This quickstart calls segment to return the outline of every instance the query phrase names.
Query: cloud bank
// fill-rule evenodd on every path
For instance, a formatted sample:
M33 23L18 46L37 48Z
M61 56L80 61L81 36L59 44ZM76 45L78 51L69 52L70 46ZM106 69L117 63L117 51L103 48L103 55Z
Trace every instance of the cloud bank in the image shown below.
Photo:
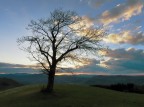
M136 49L132 48L124 49L123 48L121 49L109 50L103 54L107 57L108 57L108 60L102 62L102 64L106 65L106 66L113 71L119 71L117 72L127 73L127 72L131 73L135 72L134 73L144 72L144 62L143 64L144 58L144 51L141 49Z
M0 74L9 74L22 73L35 74L40 73L40 70L38 69L33 69L34 66L28 65L30 66L18 64L13 64L0 62Z
M129 49L120 48L122 49L117 49L113 50L109 49L107 52L103 52L103 56L104 54L107 58L104 60L100 61L96 60L92 60L90 64L85 66L81 67L80 68L75 70L77 72L88 72L93 73L91 72L99 73L99 75L112 75L110 74L119 75L129 75L133 74L134 75L143 74L144 72L144 62L143 64L144 58L144 51L140 49L128 48Z

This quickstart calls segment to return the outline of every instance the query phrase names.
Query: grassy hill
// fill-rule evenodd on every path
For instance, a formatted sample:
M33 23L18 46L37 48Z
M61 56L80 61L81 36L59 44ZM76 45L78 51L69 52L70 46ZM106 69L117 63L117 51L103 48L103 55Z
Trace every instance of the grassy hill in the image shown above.
M54 94L46 95L40 92L42 85L33 85L29 86L24 86L6 90L0 92L0 107L144 107L144 95L142 94L126 93L109 90L95 87L84 86L72 85L56 85L55 88L56 92Z
M0 78L0 90L5 90L11 88L17 87L23 85L21 84L16 81L12 79L6 78Z

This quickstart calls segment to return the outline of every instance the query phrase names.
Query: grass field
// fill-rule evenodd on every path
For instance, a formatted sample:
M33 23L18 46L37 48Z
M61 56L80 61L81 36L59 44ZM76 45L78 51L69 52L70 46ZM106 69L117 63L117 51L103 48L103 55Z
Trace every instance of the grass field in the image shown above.
M71 85L56 85L55 88L55 93L53 94L48 95L41 93L40 92L40 91L42 87L41 85L33 85L29 86L24 86L6 90L0 92L0 107L144 107L144 94L125 93L121 92L114 91L100 88L94 87L85 86Z

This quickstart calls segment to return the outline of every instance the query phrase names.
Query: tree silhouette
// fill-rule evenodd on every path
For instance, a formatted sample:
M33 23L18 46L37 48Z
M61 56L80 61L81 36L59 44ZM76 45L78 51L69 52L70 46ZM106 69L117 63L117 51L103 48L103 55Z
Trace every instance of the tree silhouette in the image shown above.
M88 57L93 53L95 54L97 51L103 49L103 45L101 45L101 41L104 36L106 35L105 31L101 28L97 28L94 26L87 27L88 23L84 23L85 18L78 16L75 12L68 10L69 11L64 11L61 9L57 9L53 11L47 19L41 19L37 21L31 21L31 22L28 26L28 30L32 31L32 36L25 36L18 39L18 43L23 44L25 48L25 52L26 51L31 54L31 55L36 61L40 63L41 67L43 68L43 72L47 75L48 75L48 81L46 90L47 92L51 92L53 91L54 81L55 74L58 68L58 64L59 64L65 61L80 61L83 59L88 59L84 56L89 55L86 57Z

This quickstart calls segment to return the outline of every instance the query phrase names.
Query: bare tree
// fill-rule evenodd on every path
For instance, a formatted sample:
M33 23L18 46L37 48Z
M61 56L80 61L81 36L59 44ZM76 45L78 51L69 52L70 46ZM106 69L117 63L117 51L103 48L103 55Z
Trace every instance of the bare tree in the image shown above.
M103 49L103 45L102 47L101 42L102 39L106 34L103 29L97 28L93 26L89 27L86 26L84 22L84 18L78 16L75 12L71 11L64 11L60 9L56 9L51 13L49 18L45 19L41 19L37 21L31 21L31 22L28 26L28 30L32 31L32 36L25 36L21 38L17 39L20 44L27 44L23 47L25 47L25 51L26 51L31 54L31 55L36 61L40 63L43 70L46 75L48 75L48 81L46 91L48 92L52 92L53 90L55 73L58 68L58 64L63 63L61 62L70 60L77 61L81 61L81 59L85 59L86 55L90 56L90 53L94 53L94 54L99 50Z

